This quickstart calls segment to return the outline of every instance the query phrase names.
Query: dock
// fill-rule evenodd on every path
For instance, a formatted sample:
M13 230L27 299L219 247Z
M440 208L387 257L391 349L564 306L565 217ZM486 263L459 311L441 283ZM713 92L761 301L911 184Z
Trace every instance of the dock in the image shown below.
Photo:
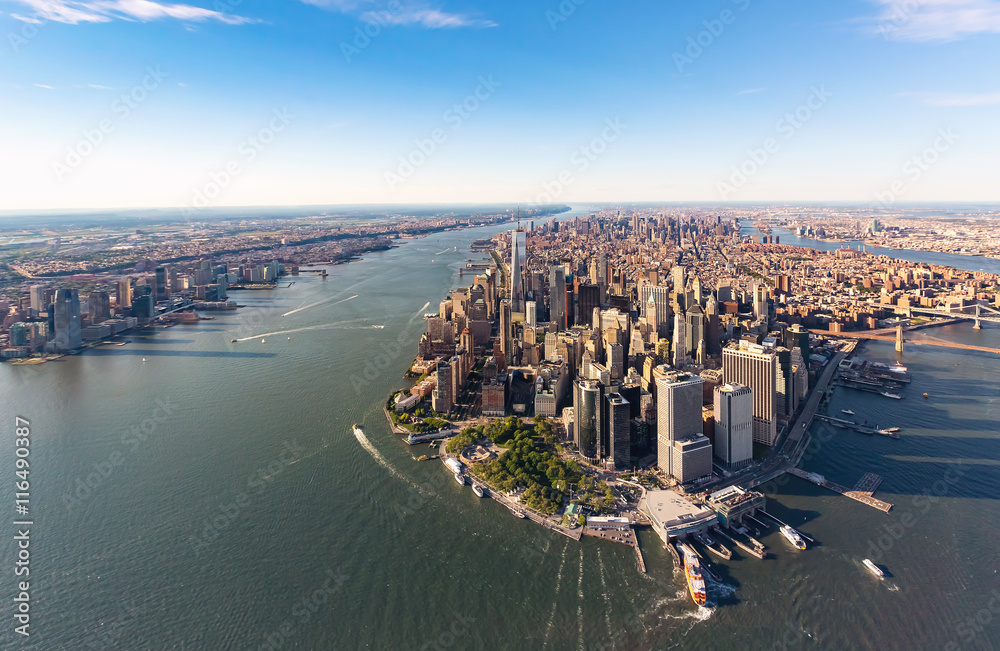
M718 534L744 551L762 560L766 557L766 554L762 548L752 547L735 538L730 536L720 529L716 529L714 533Z
M643 556L640 548L638 542L637 538L634 547L636 553L638 565L641 572L645 574L647 570L645 565Z
M854 421L825 415L818 414L814 417L817 419L842 429L852 429L859 433L867 435L872 435L876 434L899 440L902 438L898 433L899 427L885 428L871 427L860 424Z
M839 484L828 480L821 475L804 471L797 468L790 468L787 472L805 480L851 498L887 513L892 509L892 504L877 499L872 496L874 489L870 492L866 490L851 490ZM881 483L882 478L867 472L859 483L861 487L866 489L874 480L868 477L877 478L874 484L875 488Z

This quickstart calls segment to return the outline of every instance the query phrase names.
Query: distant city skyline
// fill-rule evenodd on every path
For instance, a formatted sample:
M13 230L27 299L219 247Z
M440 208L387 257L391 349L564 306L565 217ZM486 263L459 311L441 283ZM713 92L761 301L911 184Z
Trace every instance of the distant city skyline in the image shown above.
M652 202L843 202L891 207L907 203L1000 201L991 173L1000 141L997 123L1000 89L986 67L1000 55L1000 2L993 0L910 2L859 0L816 6L725 0L707 5L606 4L573 0L533 3L416 2L409 0L306 0L282 3L49 0L0 0L3 61L0 77L5 155L0 163L5 210L378 204Z

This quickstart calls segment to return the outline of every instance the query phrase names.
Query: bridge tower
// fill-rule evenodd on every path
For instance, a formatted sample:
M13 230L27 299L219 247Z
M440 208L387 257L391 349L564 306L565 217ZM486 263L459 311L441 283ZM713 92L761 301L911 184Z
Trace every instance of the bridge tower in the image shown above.
M976 306L976 316L975 320L974 329L982 329L981 321L980 316L981 318L981 305L977 303Z
M896 330L896 343L895 348L896 352L901 353L903 352L903 330L901 325L897 325Z

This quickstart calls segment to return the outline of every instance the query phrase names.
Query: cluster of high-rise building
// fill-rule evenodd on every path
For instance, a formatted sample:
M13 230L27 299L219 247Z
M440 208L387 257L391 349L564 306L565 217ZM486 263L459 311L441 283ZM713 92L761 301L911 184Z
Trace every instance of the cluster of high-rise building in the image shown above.
M479 369L482 380L477 409L464 411L467 416L541 415L557 418L581 458L602 468L621 470L653 465L682 485L750 465L755 445L773 446L808 392L810 377L829 359L800 324L779 321L774 289L761 274L753 276L722 251L738 249L744 241L735 222L637 213L627 217L603 213L590 218L555 222L502 234L493 242L504 264L490 267L469 266L483 271L468 288L456 289L429 319L419 347L418 366L433 363L432 397L435 411L449 412L471 369ZM428 382L413 388L414 394L427 392ZM475 333L461 342L458 333Z
M66 353L80 348L85 343L113 336L150 321L162 313L183 305L216 305L227 300L229 287L245 284L272 283L285 272L285 264L275 261L265 264L249 264L230 270L227 264L203 260L188 268L169 265L157 265L150 260L143 260L136 265L135 272L112 277L93 283L85 298L81 298L79 289L72 287L57 287L50 284L31 284L16 305L0 300L0 308L5 314L0 328L7 341L0 340L0 355L4 359L24 358L36 353Z

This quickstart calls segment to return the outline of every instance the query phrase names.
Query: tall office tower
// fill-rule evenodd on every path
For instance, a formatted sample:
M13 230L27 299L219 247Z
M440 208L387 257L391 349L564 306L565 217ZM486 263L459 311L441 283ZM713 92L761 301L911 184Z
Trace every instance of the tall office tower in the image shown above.
M714 392L714 409L715 431L714 454L728 469L735 469L748 465L752 459L753 449L753 391L748 387L736 384L716 385Z
M687 365L686 332L686 321L682 313L675 313L673 349L673 367L680 369Z
M693 282L693 296L695 304L701 305L703 297L702 294L702 284L700 278L696 276Z
M630 418L631 406L628 400L620 394L608 394L605 398L603 432L608 445L604 455L613 464L615 470L623 470L631 467L631 431Z
M220 274L217 278L217 299L220 301L225 301L228 297L228 274Z
M511 281L511 311L514 313L523 313L523 290L520 254L519 255L517 230L512 235Z
M706 352L710 355L717 355L720 351L720 328L718 306L717 302L714 296L710 294L706 303L706 307L705 311L706 321L705 337L706 343Z
M717 299L719 303L729 302L733 300L732 288L728 280L719 281L716 292L718 296Z
M605 354L606 366L610 369L612 380L619 380L624 378L625 372L624 346L620 343L608 341L605 346ZM612 333L621 331L611 330Z
M794 412L795 399L794 376L792 372L791 353L786 347L776 347L775 352L778 362L776 378L776 386L778 415L787 418Z
M669 335L670 325L670 319L672 315L672 309L670 303L670 288L663 286L643 285L640 289L640 300L644 311L643 316L647 323L656 330L657 338L664 338Z
M156 289L156 300L159 301L167 300L171 297L170 286L168 279L168 269L165 267L156 267L155 271Z
M532 300L525 303L525 322L528 327L533 328L537 327L537 314L536 301Z
M598 381L581 379L574 382L574 440L581 455L589 461L596 462L598 457L598 445L601 440L601 411L604 388Z
M724 382L746 386L752 390L754 399L753 420L753 441L772 446L777 438L777 419L778 411L776 386L778 371L778 359L774 351L766 351L762 346L743 340L732 343L723 349L723 370Z
M754 316L757 318L767 318L768 314L767 299L767 293L766 286L762 284L757 284L754 286L753 297L753 306Z
M806 362L803 360L801 352L798 348L792 348L790 355L794 378L794 392L795 396L794 409L797 409L798 405L808 397L808 368Z
M32 285L29 290L30 306L31 313L35 316L45 313L48 307L46 303L45 296L46 287L43 285Z
M699 376L668 370L660 366L656 384L658 448L657 446L657 462L659 469L672 474L672 460L675 442L686 440L700 436L703 430L702 417L702 403L703 379Z
M550 322L555 323L557 331L565 330L567 327L566 315L567 311L565 285L566 287L565 274L565 269L560 265L550 267L549 280L550 312Z
M800 350L803 360L807 363L811 354L810 339L810 333L799 324L792 324L789 328L785 330L784 343L785 347L790 349L797 348Z
M452 410L453 402L452 387L453 383L452 374L452 367L450 363L445 361L440 361L437 366L436 388L432 391L432 409L437 412L447 414Z
M500 305L500 325L499 340L502 354L506 363L510 365L512 357L511 309L510 301L503 299Z
M699 304L695 303L687 310L686 319L685 346L686 350L692 353L697 351L700 342L706 338L706 321L704 312Z
M671 273L673 281L673 290L682 294L685 292L686 286L686 271L683 266L677 265L672 268Z
M111 318L110 309L110 296L107 292L101 291L92 291L88 298L88 311L91 324L99 324Z
M579 286L579 303L578 307L579 319L579 323L585 325L592 326L593 312L600 307L600 290L598 286L594 284L583 284Z
M67 352L83 346L82 335L81 312L78 290L74 289L60 289L56 291L54 304L54 318L55 346L59 352Z

